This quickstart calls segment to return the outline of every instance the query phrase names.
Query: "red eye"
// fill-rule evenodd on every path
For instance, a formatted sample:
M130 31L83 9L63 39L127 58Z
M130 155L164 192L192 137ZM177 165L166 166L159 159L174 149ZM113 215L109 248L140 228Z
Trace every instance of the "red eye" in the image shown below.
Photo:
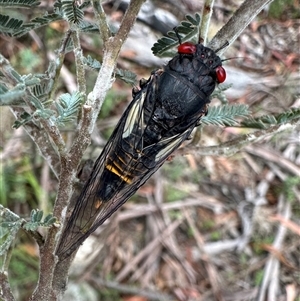
M196 53L196 45L192 44L194 43L187 42L185 42L181 44L178 47L178 53L181 54L192 54Z
M223 83L225 81L226 77L226 73L225 69L221 66L218 66L216 69L216 75L218 83Z

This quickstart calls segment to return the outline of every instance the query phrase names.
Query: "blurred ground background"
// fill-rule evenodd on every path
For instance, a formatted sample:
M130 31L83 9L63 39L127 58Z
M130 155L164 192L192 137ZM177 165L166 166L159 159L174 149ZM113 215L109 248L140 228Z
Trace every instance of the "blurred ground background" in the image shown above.
M300 300L300 128L294 131L282 133L249 146L231 157L188 155L177 155L150 179L133 198L86 242L79 252L71 271L70 285L66 300L125 300L129 301L160 300L249 300L267 300L262 296L271 296L271 300ZM277 114L300 105L299 48L300 7L298 1L280 1L276 0L257 17L225 54L224 58L234 58L223 63L228 74L226 84L234 85L225 92L229 102L248 104L254 116ZM34 207L50 212L56 195L57 181L34 145L22 129L12 130L14 119L7 107L0 107L0 138L1 162L0 179L0 202L22 217L28 217ZM155 58L150 50L156 39L184 19L184 15L201 11L201 1L153 1L143 10L135 27L120 55L119 66L137 73L138 78L148 78L151 70L163 66L168 60ZM0 51L8 58L20 73L43 71L61 40L66 24L57 22L39 32L16 39L0 36ZM22 232L17 240L10 267L12 284L20 300L27 300L37 281L38 253L35 242ZM117 80L108 94L89 148L85 155L86 159L96 159L131 97L131 86ZM222 128L207 126L201 132L200 146L218 145L252 131L239 128ZM219 1L215 3L210 38L228 20L242 1ZM64 74L61 81L61 92L76 90L73 57L70 53L66 57ZM95 36L81 35L84 55L89 54L101 60L101 46ZM104 5L113 25L122 18L124 7L122 1L109 1ZM88 71L88 82L91 89L97 74ZM64 129L66 139L71 138L74 127ZM24 18L32 12L25 11ZM211 105L221 103L216 99ZM188 146L183 153L188 154Z

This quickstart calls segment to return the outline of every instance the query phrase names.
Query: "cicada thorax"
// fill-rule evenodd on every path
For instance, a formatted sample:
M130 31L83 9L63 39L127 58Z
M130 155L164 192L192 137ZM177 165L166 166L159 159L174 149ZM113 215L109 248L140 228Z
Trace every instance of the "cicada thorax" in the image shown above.
M204 94L206 97L205 101L209 103L209 98L215 88L216 84L224 81L226 77L226 73L222 66L222 62L219 56L211 49L200 44L194 45L187 42L182 44L178 48L179 54L172 59L168 64L166 68L166 73L177 74L178 80L189 82L189 88L199 94L202 99ZM195 46L191 49L195 52L191 52L190 46ZM202 103L198 104L201 108ZM186 46L187 50L183 47Z
M157 92L158 99L157 104L161 103L162 111L156 116L161 116L163 126L170 125L170 134L173 135L194 126L207 111L207 105L210 101L210 96L214 90L217 83L225 80L225 74L221 60L212 49L205 47L200 44L195 45L190 43L183 43L178 48L179 53L168 63L160 77Z

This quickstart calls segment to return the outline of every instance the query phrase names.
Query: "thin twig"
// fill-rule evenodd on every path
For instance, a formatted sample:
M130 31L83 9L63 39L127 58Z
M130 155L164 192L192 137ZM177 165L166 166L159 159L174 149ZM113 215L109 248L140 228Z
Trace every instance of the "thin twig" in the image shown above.
M120 281L125 278L132 269L135 266L148 254L152 252L157 246L159 244L175 230L181 223L183 219L182 218L175 221L166 228L161 234L161 236L156 238L150 243L142 250L139 253L134 259L125 266L117 276L115 280Z
M105 50L103 60L93 91L89 94L88 99L88 104L92 105L94 109L93 118L91 133L103 103L106 93L111 86L112 82L111 78L114 70L117 58L119 54L120 50L128 35L130 30L133 26L135 22L136 18L141 6L145 0L134 0L131 1L123 19L119 29L117 33L114 38L108 39L105 45Z
M65 34L64 38L62 40L59 52L57 57L48 53L48 58L53 60L55 63L55 70L49 70L53 72L48 75L53 79L53 82L49 97L50 100L55 99L55 94L57 90L57 87L59 83L59 79L61 75L61 71L63 67L63 64L65 56L65 52L66 48L71 36L72 32L71 30L68 30Z
M147 215L154 213L160 210L164 211L168 211L176 209L180 210L187 207L199 206L212 209L214 211L220 212L226 207L218 202L219 201L215 198L205 194L197 193L194 198L187 198L179 201L175 201L171 203L163 203L160 208L152 204L136 204L132 205L129 203L124 206L127 210L122 211L117 218L120 222L122 221ZM211 207L215 204L216 210Z
M205 252L204 247L204 241L193 220L187 210L184 210L183 212L188 223L192 231L194 237L196 241L198 247L202 255L201 257L204 262L205 267L214 293L215 298L220 301L224 301L224 299L221 294L221 280L215 267L211 262L208 253Z
M85 72L83 60L83 54L80 41L79 34L79 30L80 29L76 28L75 29L72 33L72 38L74 46L74 50L73 50L75 58L76 74L78 89L83 95L86 95L86 85Z
M175 154L186 155L191 154L196 155L227 156L231 156L240 151L244 147L252 143L257 142L263 139L268 137L272 137L276 134L280 133L284 131L293 130L300 124L300 120L294 120L289 123L278 125L272 126L266 130L260 130L256 131L251 134L244 135L230 141L221 144L216 146L201 147L197 146L193 146L187 145L189 146L177 150Z
M161 293L162 292L157 292L152 290L148 290L135 287L122 284L121 284L117 282L109 281L93 277L90 277L89 280L92 283L96 285L100 288L105 287L110 288L123 293L126 294L134 295L143 296L150 300L169 301L174 300L174 297L170 295Z
M205 0L201 13L201 23L200 27L201 31L198 37L203 39L203 45L206 45L207 43L208 29L209 31L210 22L212 15L213 10L214 0Z
M267 294L270 297L272 293L271 289L272 285L274 286L274 279L276 282L276 274L278 277L279 262L277 258L272 254L270 254L268 261L266 264L265 269L264 276L257 300L261 301L265 300ZM283 196L281 194L280 201L278 204L278 214L282 215L284 219L288 220L291 215L291 203L284 200ZM273 243L272 247L278 250L282 248L282 244L284 240L285 236L287 232L287 228L281 224L278 229L277 234ZM271 298L270 300L276 300ZM277 292L275 291L273 294Z
M259 145L249 145L244 149L248 152L252 154L260 157L264 159L265 160L273 162L279 165L283 168L287 170L295 175L300 177L300 168L295 164L289 160L283 157L281 153L274 151L276 150L267 149L266 147Z
M239 36L244 30L259 13L266 5L274 0L245 0L230 19L220 30L210 42L207 46L213 49L218 49L222 47L227 42L229 43L228 46L219 51L218 55L222 55L226 50Z
M57 77L59 80L58 84L55 84L55 80L54 79L54 84L52 90L51 89L51 94L49 98L51 100L55 99L55 92L53 91L56 91L55 85L61 84L61 81L63 81L64 85L69 93L71 94L73 92L77 90L77 84L75 80L74 74L69 71L67 67L63 64L63 61L61 62L62 66L60 67L60 72L58 73ZM54 61L56 60L56 56L52 51L48 51L47 54L48 59ZM57 73L58 66L53 72ZM54 77L56 76L54 75L53 75Z
M92 5L94 10L94 14L98 24L99 32L100 30L100 35L102 38L104 44L106 43L111 35L107 21L106 15L104 11L100 1L98 0L94 1L95 0L92 1Z
M0 288L1 286L0 292L0 296L1 300L6 301L14 301L17 299L15 299L9 283L8 278L8 273L6 272L2 272L1 270L0 275Z
M78 164L82 157L86 149L90 142L89 138L91 133L90 130L89 132L92 121L93 112L92 107L88 105L84 105L82 108L82 117L80 118L80 122L78 125L78 132L71 147L69 151L69 155L72 159L77 161L76 165Z
M141 265L136 268L133 274L130 279L134 281L138 279L142 279L141 284L146 287L151 283L151 279L155 279L155 277L159 268L160 260L161 258L162 246L160 243L149 255L141 264ZM155 219L161 219L162 217L160 207L161 209L162 200L161 196L162 192L161 185L161 181L156 181L155 187L156 186L154 199L151 194L147 194L148 203L152 204L158 209L157 214L153 214L146 216L146 227L145 232L146 244L154 238L158 237L161 232ZM155 177L156 180L161 176L159 170Z

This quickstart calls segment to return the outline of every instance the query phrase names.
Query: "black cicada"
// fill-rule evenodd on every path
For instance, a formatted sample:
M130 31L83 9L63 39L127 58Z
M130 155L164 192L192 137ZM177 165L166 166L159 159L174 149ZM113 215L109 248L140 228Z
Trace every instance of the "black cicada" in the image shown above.
M220 58L213 50L202 45L186 42L179 45L177 55L161 70L154 71L148 80L140 82L140 90L133 89L133 99L123 114L113 133L96 162L89 179L85 185L77 201L65 228L62 234L62 238L56 253L61 260L71 255L86 238L132 196L136 191L190 135L194 127L198 125L202 116L206 114L211 95L217 83L225 82L226 74Z

